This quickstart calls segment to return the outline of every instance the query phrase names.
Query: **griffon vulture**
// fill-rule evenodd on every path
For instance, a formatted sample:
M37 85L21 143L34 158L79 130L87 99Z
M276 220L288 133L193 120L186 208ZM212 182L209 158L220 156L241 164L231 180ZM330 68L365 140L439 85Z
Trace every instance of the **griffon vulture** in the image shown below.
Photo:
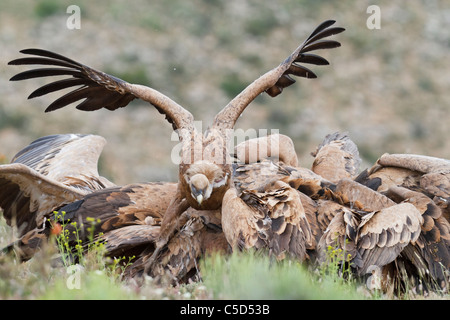
M255 171L264 176L264 170L260 162L253 165L244 165L235 172L234 179L237 183L238 188L231 188L227 191L223 200L222 213L222 229L232 249L266 249L278 259L282 259L287 256L303 261L307 258L307 250L312 244L312 233L301 200L299 192L281 179L277 179L277 175L270 175L259 179L257 188L249 188L250 184L244 182L251 171ZM262 165L277 166L268 160Z
M422 279L431 278L431 283L446 283L446 272L450 267L450 225L442 216L441 209L425 194L402 187L393 185L383 194L362 185L354 181L343 179L337 185L326 205L319 199L318 222L325 220L323 225L330 221L322 237L319 241L319 261L325 261L328 246L339 248L352 255L348 261L352 262L358 274L363 275L372 270L374 266L380 269L383 275L392 279L397 283L404 281L404 274L408 273ZM330 204L331 199L334 203Z
M190 208L184 212L178 220L178 226L166 245L162 247L152 267L147 263L154 253L161 228L161 223L170 201L175 195L177 191L177 183L135 183L127 186L108 188L91 193L80 200L60 208L58 215L63 217L55 220L66 224L70 231L73 227L66 222L77 222L77 226L83 225L88 226L92 218L96 221L94 230L95 240L105 241L105 255L113 257L126 257L128 262L132 262L126 271L125 276L130 277L139 276L145 273L155 277L168 276L175 282L179 282L196 274L198 259L206 254L217 251L226 252L229 246L222 232L220 218L220 210L197 210ZM78 232L84 244L88 243L89 237L83 232ZM69 239L75 244L75 237Z
M362 172L356 180L380 192L385 192L392 186L401 186L413 190L419 191L430 197L441 208L443 215L450 222L450 209L449 205L450 197L450 160L427 156L411 154L383 154L377 161L373 167Z
M40 241L31 234L25 235L33 230L42 229L44 224L50 213L64 205L83 198L87 193L114 185L104 177L99 176L97 169L97 162L106 140L100 136L88 135L65 134L48 136L37 139L14 156L12 163L0 166L0 207L8 225L17 228L18 236L22 238L19 242L37 246Z
M131 100L138 98L148 102L163 114L177 132L182 145L178 189L164 216L155 254L165 245L177 225L176 220L189 206L202 210L213 210L221 207L223 196L231 185L231 160L227 147L229 138L237 120L246 107L259 95L264 92L274 97L296 81L291 76L310 78L316 78L315 73L298 63L307 63L319 65L327 65L328 61L317 55L308 53L315 50L339 47L340 43L336 41L323 39L346 30L339 27L331 27L336 21L329 20L320 24L297 49L278 66L264 74L249 85L216 115L211 126L203 133L197 131L194 126L194 119L191 113L165 95L147 86L129 83L58 54L40 49L25 49L20 52L32 56L17 59L10 62L11 65L43 65L48 67L21 72L10 79L12 81L51 76L70 76L43 86L31 93L29 99L67 88L78 87L55 101L47 107L46 111L52 111L78 101L84 100L75 107L80 110L91 111L103 108L111 110L127 106Z

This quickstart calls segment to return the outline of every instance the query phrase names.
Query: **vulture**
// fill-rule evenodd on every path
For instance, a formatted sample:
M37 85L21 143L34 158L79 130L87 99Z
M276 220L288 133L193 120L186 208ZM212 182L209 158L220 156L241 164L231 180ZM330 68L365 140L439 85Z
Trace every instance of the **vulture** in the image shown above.
M410 154L383 154L377 161L374 166L364 171L358 176L356 180L380 192L386 192L392 186L402 186L409 189L419 191L425 194L429 197L441 208L443 215L450 222L450 207L447 209L450 198L450 160L427 156Z
M283 167L283 163L274 163L268 159L259 163L249 164L237 164L233 176L236 186L227 191L223 200L222 213L222 228L226 238L232 249L242 250L247 249L268 250L269 254L273 255L279 260L288 257L303 261L307 258L307 250L312 244L312 234L299 192L283 180L289 181L289 174Z
M8 224L18 229L19 239L4 248L3 252L14 251L19 260L25 261L31 258L49 238L56 224L63 224L68 231L69 242L73 248L81 240L86 249L90 241L102 241L105 245L105 256L114 257L128 257L133 264L126 276L142 275L144 271L155 277L169 276L172 281L178 282L197 274L197 260L206 254L217 251L226 252L230 249L221 229L220 210L210 211L198 211L191 208L185 211L175 234L164 249L154 270L145 270L141 262L146 260L155 248L164 214L177 189L177 183L166 182L138 183L121 186L115 185L97 173L97 161L106 142L104 138L95 135L61 134L39 138L14 156L11 164L0 166L0 207ZM87 231L94 220L95 221L93 233ZM72 233L75 229L71 222L76 222L77 233Z
M448 174L450 170L450 161L443 159L428 156L409 154L384 154L377 161L374 166L362 172L355 180L385 195L397 203L406 202L413 204L421 213L423 220L421 227L421 233L415 245L409 245L401 252L401 263L422 277L429 277L441 286L447 280L445 274L450 268L450 233L449 212L447 206L449 196Z
M3 215L8 225L17 228L19 239L16 246L19 251L21 247L28 249L18 255L27 260L39 245L43 235L35 230L44 230L50 214L54 211L65 205L81 199L86 195L94 191L115 185L97 173L97 163L101 152L106 142L103 137L92 135L65 134L48 136L37 139L14 156L10 164L0 165L0 206L3 210Z
M176 195L171 201L161 223L161 228L153 258L147 263L152 264L162 247L166 244L173 233L183 212L190 207L200 210L215 210L221 208L223 197L232 184L231 159L228 148L228 142L232 138L231 134L237 120L247 106L259 95L264 92L274 97L296 81L291 77L317 78L315 73L299 63L322 65L329 64L327 60L310 52L315 50L339 47L339 42L325 38L342 32L346 29L339 27L332 27L334 20L328 20L318 25L302 44L278 66L267 72L254 81L226 105L214 118L211 126L203 133L195 130L193 114L165 95L149 87L137 84L132 84L56 53L40 49L25 49L20 52L29 56L9 61L9 65L41 65L45 67L22 72L12 77L12 81L51 76L67 76L63 79L54 81L39 88L29 95L29 99L67 88L76 88L53 102L46 108L46 112L52 111L82 100L76 107L78 110L91 111L103 108L114 110L127 106L133 99L140 99L153 105L160 113L164 114L178 134L181 145L181 157Z
M314 157L314 161L311 170L331 182L335 183L344 178L355 179L359 172L359 167L362 161L359 155L358 149L356 145L349 137L347 133L343 133L335 132L335 133L327 135L323 141L311 155Z
M328 188L332 188L333 184L312 171L298 166L298 160L292 141L289 137L279 134L247 140L235 147L235 154L238 161L233 167L233 187L228 190L224 197L222 209L222 229L232 249L245 250L249 249L266 250L280 260L287 257L302 261L314 258L317 242L322 234L316 217L317 206L315 200L321 197ZM271 146L277 146L278 152L273 160Z
M89 235L84 232L85 228L78 233L85 247L91 241L102 241L105 245L105 256L114 257L126 257L125 261L130 263L125 270L124 276L129 279L146 274L161 279L167 276L172 283L184 282L198 274L198 259L214 252L228 252L229 247L221 229L220 216L220 210L196 210L190 207L180 216L176 230L167 243L160 251L157 259L150 269L147 262L153 255L161 228L161 223L170 201L175 195L177 191L177 184L169 182L155 182L125 185L107 188L88 194L82 199L60 208L58 222L64 223L69 230L70 237L69 241L75 246L77 239L72 234L73 226L67 222L77 222L77 226L83 225L88 227L91 219L96 220L94 232L95 239L89 239Z
M232 248L245 249L266 249L280 260L286 256L302 261L307 260L315 260L317 245L329 222L323 223L319 220L317 200L334 194L336 185L314 171L298 166L298 160L291 138L280 134L247 140L235 147L235 154L239 162L233 168L234 187L225 194L222 210L222 224L225 235ZM347 177L350 169L353 177L359 168L360 160L356 145L350 140L347 134L336 133L327 136L318 148L322 153L313 153L316 158L312 168L322 173L330 172L335 179ZM271 150L274 145L279 152L273 160ZM330 159L323 159L324 152L329 154ZM336 172L331 169L334 164ZM350 159L351 165L345 159Z

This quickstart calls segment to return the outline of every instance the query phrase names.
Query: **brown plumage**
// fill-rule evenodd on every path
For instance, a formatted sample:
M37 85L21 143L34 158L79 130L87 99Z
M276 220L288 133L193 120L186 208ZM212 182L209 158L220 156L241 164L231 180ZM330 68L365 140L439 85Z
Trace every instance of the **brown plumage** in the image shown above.
M407 202L413 204L419 211L422 214L423 222L421 226L421 233L416 243L405 248L402 254L416 269L418 274L422 276L431 276L431 278L438 281L439 286L441 281L445 281L445 270L450 270L450 223L443 217L441 209L431 198L422 193L402 187L393 186L388 190L387 195L398 202Z
M385 154L380 157L372 168L362 172L356 180L365 185L380 192L386 192L390 187L401 186L413 190L419 191L433 199L434 203L440 207L445 220L450 221L450 208L448 204L450 200L450 161L445 159L420 155L410 154Z
M95 241L101 241L105 243L105 256L116 257L126 257L125 261L132 263L126 271L124 276L129 277L139 276L145 273L155 277L170 276L171 281L178 282L184 281L198 272L197 263L199 259L207 254L217 251L226 252L229 248L221 228L220 211L197 210L190 208L180 216L176 230L167 243L159 252L153 268L148 269L147 261L154 253L161 229L161 223L165 212L177 190L177 183L143 183L107 188L90 193L79 200L60 208L57 214L50 214L48 219L65 225L69 232L69 241L73 246L77 243L72 222L77 222L78 236L82 241L82 245L87 246L93 234ZM47 240L49 232L49 226L45 229L35 229L25 235L24 238ZM23 252L34 254L40 246L32 246L36 243L28 241L22 245ZM86 231L94 219L95 223L95 228L92 233Z
M361 266L361 260L356 247L357 237L357 231L360 220L352 211L352 210L342 205L330 200L319 200L317 214L320 230L322 231L320 239L317 241L318 261L320 264L330 262L326 260L331 258L329 248L335 249L337 248L343 250L342 258L347 262L351 261L356 266Z
M69 232L69 242L73 245L77 244L71 223L76 222L77 233L85 247L90 240L91 233L87 230L95 220L95 229L92 234L96 240L105 241L105 254L112 257L125 256L133 260L140 261L151 256L159 236L163 215L177 191L177 183L144 183L107 187L113 184L98 175L96 165L105 141L102 137L85 135L55 135L38 139L22 150L14 157L13 162L24 162L1 166L1 178L5 187L0 194L2 205L9 224L19 228L20 238L3 249L4 253L13 251L21 261L30 259L48 240L56 223L65 224ZM177 228L181 230L174 235L169 244L160 254L155 270L149 270L150 275L159 276L168 273L174 281L180 281L187 276L196 273L198 259L208 253L228 250L228 245L221 229L220 210L209 212L190 209L188 219L186 213ZM145 267L133 263L133 272L142 274ZM78 182L73 186L69 185L74 181ZM133 273L127 271L128 277Z
M409 154L385 154L376 162L382 166L399 167L422 173L423 174L420 179L420 187L428 194L439 197L450 197L450 160L433 157Z
M341 133L337 132L332 134L327 135L323 141L311 155L315 157L312 167L312 171L318 174L331 182L335 183L344 178L354 179L358 174L361 161L356 144L350 139L346 133Z
M78 221L77 225L89 225L88 218L99 219L94 232L97 240L105 241L106 256L124 256L132 260L132 265L126 270L125 277L133 277L148 274L155 277L169 276L172 281L177 282L183 281L197 273L197 261L206 254L216 251L228 251L228 245L221 229L220 211L197 210L190 208L181 214L174 232L167 243L153 256L156 250L164 214L177 191L177 183L140 183L119 187L109 188L89 194L83 199L61 208L59 212L65 211L64 220ZM147 261L153 257L157 259L150 265ZM87 237L81 240L88 241Z
M279 239L254 242L256 228L248 224L248 220L258 221L263 218L266 222L266 234L272 223L271 209L262 201L250 201L254 198L272 197L274 192L268 192L268 188L278 185L286 184L295 189L302 205L305 217L310 229L308 239L303 236L298 240L302 241L302 254L295 257L304 260L307 255L313 262L316 258L317 244L327 226L321 226L317 219L317 203L312 198L317 199L324 195L324 190L334 185L308 169L297 167L298 161L294 146L290 138L283 135L272 135L248 140L236 146L235 153L237 157L242 163L233 166L233 178L236 191L229 191L227 198L227 203L224 208L227 212L222 218L224 224L231 226L223 230L235 247L254 247L270 249ZM245 212L235 217L230 211ZM294 212L298 206L287 203ZM241 235L236 233L235 228L239 224ZM256 210L248 210L253 206ZM278 163L274 160L283 160ZM258 230L259 235L264 233ZM266 211L265 215L260 213ZM247 241L241 239L252 239ZM303 218L303 213L299 213ZM288 166L284 161L288 162Z
M381 209L395 205L395 202L384 195L369 188L359 183L349 179L342 179L337 184L333 194L332 193L331 198L341 203L353 208L369 212L383 210Z
M282 259L287 256L303 261L307 258L306 247L312 243L312 235L300 198L299 192L282 181L277 181L267 185L259 192L251 189L243 190L241 194L237 194L236 189L232 188L225 194L222 210L222 225L224 233L232 248L237 249L266 249L278 259Z
M168 277L170 281L174 283L185 282L189 279L198 279L199 266L198 262L200 258L218 252L223 254L229 252L230 248L221 227L220 214L220 210L197 210L190 208L181 216L182 224L167 243L160 251L153 268L149 269L148 261L153 255L154 247L148 245L146 249L138 254L136 259L133 263L126 271L126 277L131 278L145 274L149 274L154 277L159 278L164 278Z
M336 188L330 193L331 199L345 205L352 213L336 215L330 223L324 237L319 243L323 261L324 246L330 245L343 248L342 237L349 239L352 248L356 245L357 255L352 261L361 274L373 269L372 265L378 267L383 275L395 280L397 284L403 281L405 272L423 279L427 279L427 283L445 283L446 279L445 273L450 267L450 248L449 235L450 225L444 217L441 207L434 200L438 197L433 194L436 189L442 192L445 188L436 188L422 179L430 173L445 172L447 163L445 160L419 156L403 155L395 155L391 158L383 156L376 165L356 179L375 189L368 188L355 181L344 179L337 183ZM350 222L350 215L359 221L356 229ZM357 230L356 237L351 237L347 230Z
M337 248L341 248L346 254L350 254L350 257L343 257L348 261L352 263L358 274L363 275L367 272L370 266L375 266L382 267L394 261L406 246L417 241L419 237L423 219L420 213L413 205L406 203L386 207L378 211L368 212L353 210L347 207L336 204L332 206L323 207L329 215L333 216L318 246L319 250L320 261L324 262L326 259L328 247Z
M298 158L291 138L282 134L272 134L272 135L251 139L250 139L238 144L235 148L235 156L243 163L253 163L269 158L275 162L280 161L289 166L298 167Z
M106 179L98 175L97 162L106 140L101 137L90 135L81 135L67 134L47 136L38 139L22 150L12 159L13 163L0 166L0 206L3 210L3 215L10 226L17 228L20 237L37 228L43 228L44 223L51 213L64 205L83 198L87 193L114 185ZM76 160L79 155L83 158L83 163Z
M111 110L126 106L133 99L138 98L151 103L159 112L163 113L178 133L181 144L181 162L179 166L179 179L178 190L164 216L155 254L166 244L175 229L177 219L189 206L202 210L214 210L221 206L223 196L231 185L231 161L227 147L230 134L237 120L244 110L259 94L266 92L273 97L281 93L284 88L292 85L295 81L291 75L309 78L317 77L311 70L298 64L303 63L325 65L329 62L320 56L308 53L313 50L334 48L340 46L339 42L323 39L332 35L342 32L343 28L331 27L336 21L328 20L319 25L303 43L286 59L277 67L264 74L247 87L216 115L211 126L204 134L196 131L192 114L169 98L156 90L142 85L131 84L55 53L39 49L27 49L20 52L33 56L10 61L10 65L20 65L39 64L51 67L22 72L10 79L14 81L46 76L62 75L70 77L50 83L34 91L28 98L32 98L63 89L78 86L80 87L66 94L47 107L46 111L52 111L83 99L76 107L81 110L91 111L104 108Z

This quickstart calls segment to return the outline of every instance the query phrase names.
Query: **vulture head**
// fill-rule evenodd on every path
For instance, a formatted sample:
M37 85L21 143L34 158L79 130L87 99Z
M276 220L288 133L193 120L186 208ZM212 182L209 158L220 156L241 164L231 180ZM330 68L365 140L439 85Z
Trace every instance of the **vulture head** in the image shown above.
M189 190L186 194L186 198L190 205L196 209L202 209L206 207L210 208L213 207L216 209L220 208L222 202L221 200L224 194L229 187L230 178L230 173L227 167L221 166L218 165L205 160L201 160L190 165L183 175L181 182L184 186L183 190Z

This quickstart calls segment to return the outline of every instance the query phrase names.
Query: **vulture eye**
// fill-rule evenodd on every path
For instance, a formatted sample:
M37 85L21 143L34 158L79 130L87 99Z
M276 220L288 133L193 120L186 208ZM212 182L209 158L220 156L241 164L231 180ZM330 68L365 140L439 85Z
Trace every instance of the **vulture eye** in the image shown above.
M220 178L216 179L215 178L214 182L217 183L221 182L223 179L223 177Z

